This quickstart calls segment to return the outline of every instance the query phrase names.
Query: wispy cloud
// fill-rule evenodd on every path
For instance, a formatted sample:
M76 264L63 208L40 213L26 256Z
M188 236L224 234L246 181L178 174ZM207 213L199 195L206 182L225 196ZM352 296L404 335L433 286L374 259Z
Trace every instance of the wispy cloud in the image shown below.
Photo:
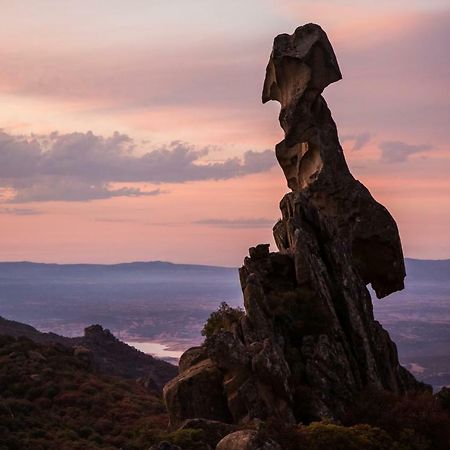
M261 228L270 227L275 224L276 220L267 218L244 218L230 219L212 218L204 219L193 222L194 224L211 226L223 228L235 228L239 229L246 228Z
M409 144L399 141L386 141L379 144L379 146L382 152L381 154L380 161L386 163L397 163L406 162L410 156L414 154L419 153L425 152L432 149L432 146L428 144Z
M138 143L125 134L115 133L109 137L98 136L91 132L63 134L55 133L45 136L16 136L2 132L0 136L0 187L12 190L12 196L7 201L11 202L54 201L84 201L122 196L154 196L165 192L160 189L150 190L129 185L133 183L181 183L191 181L228 179L266 171L274 165L275 161L271 150L259 152L248 150L239 158L235 157L216 162L208 162L205 158L212 148L207 146L199 148L184 142L174 141L166 145L140 149ZM116 187L116 183L128 185Z

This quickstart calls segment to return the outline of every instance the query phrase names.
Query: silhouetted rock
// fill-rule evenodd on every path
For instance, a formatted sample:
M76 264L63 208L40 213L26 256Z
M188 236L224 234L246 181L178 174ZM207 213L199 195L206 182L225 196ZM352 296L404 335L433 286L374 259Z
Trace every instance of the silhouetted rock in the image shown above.
M402 288L405 274L403 255L396 223L386 209L374 200L367 189L350 174L339 141L336 126L322 94L325 87L342 78L336 57L325 33L318 25L310 24L298 28L293 35L282 34L276 37L267 68L262 101L275 100L281 103L280 122L286 137L276 147L276 155L291 190L280 202L282 217L274 227L274 236L279 252L271 253L267 243L251 248L239 274L244 297L245 314L230 314L231 309L221 308L221 322L216 314L203 347L189 350L181 359L186 368L164 388L164 394L173 425L187 418L200 417L225 421L229 415L233 423L245 424L257 419L276 418L288 424L322 418L342 418L358 392L373 388L403 394L410 390L428 389L399 364L396 347L385 330L374 318L370 294L365 285L370 283L380 298ZM245 448L244 439L253 439L251 432L241 432L225 437L217 449ZM191 366L199 355L210 358Z

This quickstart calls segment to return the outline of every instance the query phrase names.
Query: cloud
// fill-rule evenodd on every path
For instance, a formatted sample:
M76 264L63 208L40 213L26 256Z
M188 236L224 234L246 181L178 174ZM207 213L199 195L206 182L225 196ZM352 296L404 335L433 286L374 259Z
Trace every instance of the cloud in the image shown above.
M84 201L122 196L154 196L164 192L159 189L148 190L141 187L130 186L130 183L181 183L191 181L228 179L266 171L276 163L272 150L267 150L260 152L246 151L241 158L230 158L217 162L209 162L205 159L212 148L207 146L199 148L181 141L176 141L148 149L140 148L137 142L125 134L115 133L109 137L98 136L91 132L63 134L53 133L43 136L16 136L0 131L0 188L9 189L13 195L7 199L8 202L57 201Z
M21 216L26 216L39 215L43 213L39 210L32 208L17 208L8 207L4 208L0 208L0 214L10 215Z
M46 178L41 178L30 186L22 187L16 190L14 197L7 202L10 203L23 203L34 202L57 201L87 201L99 199L106 199L116 197L123 197L154 196L162 193L161 189L156 189L148 191L138 188L127 188L127 187L116 189L112 188L110 183L89 184L75 179L66 179L62 177L48 177Z
M428 144L409 144L399 141L386 141L379 144L379 146L382 151L380 161L386 163L395 163L406 162L411 155L417 153L421 153L432 149L432 146Z
M273 38L280 31L292 32L302 21L320 19L334 46L344 77L342 81L326 89L325 95L340 130L370 130L386 139L424 136L436 145L446 143L450 139L448 74L449 62L446 46L441 44L450 40L450 10L435 11L424 8L400 11L395 5L389 8L369 7L364 1L358 8L349 0L344 3L333 1L307 2L299 8L298 2L291 0L288 14L279 4L257 8L271 12L272 20L262 26L260 32L244 27L224 36L222 26L211 29L206 40L200 28L181 38L186 29L174 29L169 39L164 32L162 40L148 39L127 39L119 46L114 43L91 49L48 45L39 51L29 44L29 32L23 35L23 48L12 37L0 44L0 89L9 103L5 110L20 109L13 117L7 116L2 121L25 122L24 129L54 120L53 110L58 107L63 127L65 122L74 127L74 108L78 123L101 126L123 124L129 129L138 127L159 136L171 136L175 122L183 139L198 141L211 132L217 141L230 143L261 142L264 149L279 136L274 114L277 105L261 107L259 100L262 80ZM103 42L97 35L88 41L91 47Z
M363 132L363 133L351 135L345 135L341 136L340 140L343 142L349 141L353 142L353 146L351 149L352 151L356 151L360 150L369 142L371 137L370 133L366 132Z
M261 228L272 227L276 222L274 219L264 218L244 219L246 218L231 219L227 219L212 218L208 219L204 219L193 222L193 224L206 225L223 228L235 228L239 229L246 228Z

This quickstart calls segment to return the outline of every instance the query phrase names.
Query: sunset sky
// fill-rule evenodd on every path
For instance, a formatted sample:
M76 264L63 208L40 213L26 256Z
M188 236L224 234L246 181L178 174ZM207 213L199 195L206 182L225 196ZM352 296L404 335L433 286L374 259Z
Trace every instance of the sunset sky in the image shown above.
M46 262L117 262L151 260L239 266L249 246L272 241L271 228L279 216L278 203L287 189L284 177L276 162L273 147L284 137L278 123L279 104L261 104L261 88L274 36L309 22L319 23L326 31L334 47L344 79L323 92L333 114L351 171L392 213L398 224L406 256L420 258L450 258L450 13L449 0L357 0L227 0L49 0L1 1L2 21L0 37L0 260L28 260Z

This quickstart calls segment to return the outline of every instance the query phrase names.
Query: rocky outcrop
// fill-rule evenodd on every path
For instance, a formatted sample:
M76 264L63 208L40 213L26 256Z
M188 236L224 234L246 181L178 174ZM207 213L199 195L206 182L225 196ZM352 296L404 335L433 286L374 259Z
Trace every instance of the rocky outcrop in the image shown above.
M39 331L31 326L0 317L0 334L16 337L26 337L35 342L43 344L59 344L73 349L74 355L90 362L97 371L109 375L113 375L136 380L150 390L161 391L163 386L177 374L177 368L171 364L143 353L116 338L110 331L97 324L87 327L84 331L84 336L71 338L58 335L54 333L44 333Z
M81 344L90 350L93 356L94 365L100 372L123 377L136 379L144 385L157 390L161 390L165 383L176 375L177 371L175 366L167 362L158 359L144 353L119 340L108 330L97 324L86 328L84 332L84 337L80 338Z
M180 374L164 388L165 399L173 425L189 417L202 417L242 424L255 420L274 417L288 424L328 417L338 419L344 416L356 395L367 388L385 390L400 394L425 387L399 364L396 347L385 330L374 318L370 294L366 286L370 283L379 299L403 288L405 273L401 244L395 221L386 209L372 198L368 190L350 174L338 137L337 129L322 93L325 87L342 77L334 52L324 31L317 25L309 24L298 28L293 35L284 34L276 37L267 68L262 101L277 100L282 104L279 119L286 136L276 147L276 155L291 191L280 201L281 218L274 226L274 237L279 251L271 253L268 245L259 245L251 249L239 273L244 297L245 314L233 314L224 307L220 320L201 348L191 349L181 359ZM208 383L201 401L197 400L201 387L197 380ZM208 398L208 392L217 399L218 408L215 412ZM197 406L182 410L181 406L198 402Z

